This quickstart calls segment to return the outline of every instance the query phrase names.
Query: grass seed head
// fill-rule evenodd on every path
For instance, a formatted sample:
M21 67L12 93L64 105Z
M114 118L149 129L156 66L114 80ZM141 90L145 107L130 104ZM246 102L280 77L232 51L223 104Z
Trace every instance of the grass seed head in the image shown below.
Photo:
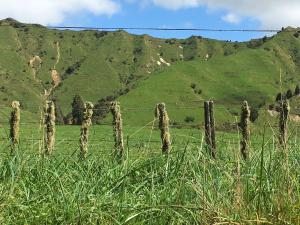
M90 102L86 102L84 105L84 109L83 118L81 129L80 144L80 148L81 156L82 158L86 158L88 153L88 140L89 128L92 124L92 118L94 105Z
M122 158L124 154L124 148L123 135L122 120L122 116L120 108L120 103L116 101L115 101L111 103L111 112L113 116L113 127L114 131L115 149L116 153L118 156L118 157Z
M281 103L280 113L279 128L279 141L280 145L284 148L286 148L288 135L288 122L289 114L290 110L289 101L288 99L284 99Z
M155 116L158 117L159 121L159 128L161 132L162 148L162 152L164 153L168 153L170 150L171 143L170 139L169 124L169 118L166 109L165 103L159 103L161 104L157 104L155 111Z
M13 101L12 104L12 109L10 121L10 138L12 146L12 151L13 151L15 147L19 142L19 138L20 122L20 103L17 101Z
M241 109L241 113L240 128L242 134L241 147L241 152L244 159L247 159L249 154L249 150L248 148L250 136L249 126L250 120L250 109L247 101L243 101Z
M51 155L53 151L55 142L55 131L56 133L55 124L55 119L56 121L55 112L55 105L53 101L46 101L44 109L44 126L45 130L44 134L45 152L46 155Z

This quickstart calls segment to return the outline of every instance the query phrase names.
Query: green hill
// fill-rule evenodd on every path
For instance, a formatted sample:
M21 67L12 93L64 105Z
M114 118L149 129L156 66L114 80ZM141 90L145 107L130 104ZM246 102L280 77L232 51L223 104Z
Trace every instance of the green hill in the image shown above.
M110 32L102 31L77 31L48 29L40 25L22 24L12 19L0 20L0 91L1 95L0 104L6 108L12 100L19 100L24 110L32 114L37 114L44 98L55 99L60 112L60 117L65 116L70 113L72 99L75 94L81 95L84 99L95 102L108 96L113 96L121 101L124 111L124 122L130 124L143 124L150 121L153 117L153 109L155 104L162 101L166 102L172 122L183 123L187 116L194 117L197 123L202 117L201 102L205 99L214 99L216 103L217 120L223 123L233 120L232 116L236 115L239 111L239 105L242 100L247 99L253 108L262 109L273 103L276 96L280 89L280 70L282 70L282 90L293 89L300 81L300 29L287 28L272 37L240 43L234 42L213 40L195 36L183 40L175 39L160 39L151 37L147 35L133 35L123 31Z

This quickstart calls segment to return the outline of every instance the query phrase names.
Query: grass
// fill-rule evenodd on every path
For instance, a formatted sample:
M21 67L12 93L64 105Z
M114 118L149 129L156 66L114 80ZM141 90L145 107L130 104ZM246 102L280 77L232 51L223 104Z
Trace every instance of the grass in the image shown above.
M38 139L38 129L22 126L21 141L17 155L10 156L6 142L2 140L0 163L0 224L223 224L300 224L299 162L300 164L299 143L296 130L290 138L288 154L277 148L276 138L269 128L261 135L253 135L249 161L245 162L240 158L238 133L217 133L218 156L216 160L212 160L203 142L203 131L194 129L171 129L173 147L169 156L162 156L159 139L159 132L148 127L136 133L137 127L124 126L124 133L131 136L125 146L128 158L123 164L119 164L113 159L112 126L92 126L90 136L90 154L85 161L78 160L79 148L78 141L80 126L58 126L56 147L53 156L49 158L41 158L38 153L39 149L38 140L24 140L30 137ZM152 131L151 141L148 140Z
M270 118L265 110L269 103L273 103L280 84L284 90L293 89L299 81L300 39L293 35L297 30L280 33L271 38L241 43L235 43L211 40L196 36L185 40L173 40L156 39L146 35L136 36L123 32L65 31L51 30L35 25L23 25L10 20L0 21L11 26L0 26L0 40L1 50L0 57L1 105L2 103L1 122L8 120L11 109L7 107L12 100L20 100L22 107L21 118L20 143L15 156L11 155L7 139L8 127L1 127L0 160L0 224L7 224L296 224L300 224L300 175L299 168L300 156L297 124L292 124L287 152L277 146L277 127L272 126L262 129L264 124L273 124L276 118ZM51 87L50 69L55 67L63 79L62 84L54 90L52 97L56 99L65 115L70 111L70 104L74 94L80 94L87 100L95 102L105 96L113 94L121 88L126 88L128 79L132 79L129 86L134 84L135 88L119 98L124 120L125 147L127 160L119 165L113 157L114 147L112 126L92 126L89 138L89 156L83 161L78 158L80 126L57 126L56 144L52 157L40 158L41 145L41 129L37 123L43 90ZM212 160L203 140L203 131L196 129L176 129L171 125L172 150L168 156L162 155L159 130L153 128L154 107L159 102L165 102L172 125L182 124L187 116L195 118L194 124L202 124L202 103L204 99L214 99L216 120L218 130L228 121L232 126L236 121L234 115L240 113L240 102L247 99L251 107L262 108L257 123L251 125L252 135L249 161L243 161L240 156L239 135L233 130L229 133L217 132L217 160ZM44 62L35 77L27 63L35 55L40 55ZM297 114L299 98L294 96L291 100L293 113ZM171 63L170 67L156 64L160 57ZM55 42L60 42L60 61L56 66L57 50ZM282 69L282 85L278 75ZM110 123L112 117L107 117L105 123ZM197 87L191 88L193 82ZM206 53L210 58L205 60Z

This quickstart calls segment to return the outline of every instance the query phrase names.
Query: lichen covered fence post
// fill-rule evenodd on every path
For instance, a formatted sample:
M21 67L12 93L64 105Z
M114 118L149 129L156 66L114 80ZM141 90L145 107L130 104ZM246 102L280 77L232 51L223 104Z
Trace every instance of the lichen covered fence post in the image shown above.
M18 145L19 141L20 122L20 103L17 101L13 101L12 104L12 109L10 121L10 133L11 149L12 153L14 151L16 146Z
M47 101L45 102L44 111L44 143L45 147L44 152L45 155L51 155L53 151L55 143L55 131L56 133L55 124L55 118L56 120L55 113L55 105L53 101Z
M121 114L120 103L116 101L115 101L111 103L111 111L113 118L113 127L115 146L115 155L118 159L123 160L124 156L124 150L123 131L122 116Z
M88 144L89 128L92 124L92 118L94 105L90 102L86 102L84 105L84 110L83 115L81 128L80 143L80 157L84 159L87 157L88 153Z
M247 101L243 101L241 108L241 117L239 125L242 134L242 138L240 142L241 146L241 153L244 159L246 160L249 156L249 152L250 136L249 123L250 125L250 109Z
M211 140L211 131L210 120L209 105L209 101L205 101L204 104L204 113L205 129L205 140L207 145L210 146L211 146L212 141Z
M211 141L211 153L214 159L215 157L216 159L216 148L215 131L215 125L214 108L214 103L213 101L209 101L209 111L210 121Z
M283 99L285 100L281 101L280 113L279 124L279 142L281 146L282 146L285 150L287 146L288 132L288 121L290 109L289 102L287 99Z
M216 158L216 149L215 130L215 126L214 109L214 105L213 101L205 101L204 104L204 111L205 129L205 139L206 143L210 150L211 156L214 158Z
M171 145L169 127L169 118L166 109L165 103L158 103L155 110L155 117L158 118L159 122L159 128L161 132L162 148L162 152L165 153L169 153Z

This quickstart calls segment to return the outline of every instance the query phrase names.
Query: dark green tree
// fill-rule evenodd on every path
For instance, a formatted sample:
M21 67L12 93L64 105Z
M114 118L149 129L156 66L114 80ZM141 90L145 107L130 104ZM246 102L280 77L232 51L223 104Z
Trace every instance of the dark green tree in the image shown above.
M83 98L79 95L75 95L73 99L72 106L72 124L76 125L80 125L82 123L84 107L84 102Z
M300 90L299 85L296 85L296 86L295 90L294 95L299 95L300 94Z
M253 108L255 109L251 109L250 114L250 120L251 122L255 122L258 118L259 117L259 113L257 109Z
M276 101L278 102L282 100L283 98L282 94L280 93L278 93L276 97Z
M289 99L293 97L293 94L291 90L289 89L286 93L286 98Z
M64 116L61 108L60 105L56 99L53 99L53 101L55 105L55 113L56 121L54 121L58 124L64 124Z
M118 97L115 96L107 96L99 100L98 101L96 105L95 103L94 110L94 111L92 119L93 123L100 124L110 111L111 103L113 101Z

